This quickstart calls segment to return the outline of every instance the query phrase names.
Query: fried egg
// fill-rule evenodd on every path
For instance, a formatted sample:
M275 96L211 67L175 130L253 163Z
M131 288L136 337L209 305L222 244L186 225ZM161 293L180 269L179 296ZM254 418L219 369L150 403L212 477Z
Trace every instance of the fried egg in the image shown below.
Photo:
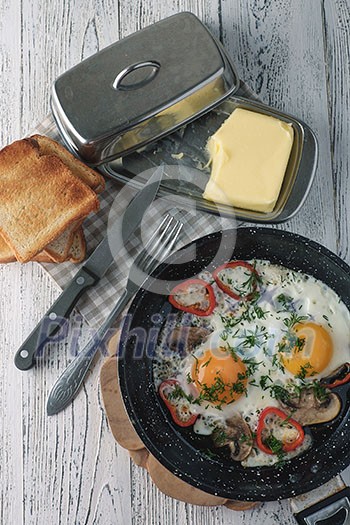
M299 374L301 369L305 369L305 377L311 377L324 371L331 361L333 354L333 343L332 338L328 330L324 327L313 322L298 323L293 329L291 336L292 341L285 340L285 344L291 346L286 352L280 351L281 361L287 370L295 376Z
M252 301L233 299L213 284L217 305L212 314L206 318L188 317L187 325L208 327L211 333L204 341L186 355L181 355L175 351L169 352L164 341L158 346L154 367L155 387L170 377L177 379L185 394L194 398L191 409L198 417L193 429L197 434L210 435L216 426L222 424L234 414L239 413L249 425L253 433L256 431L260 413L268 406L280 406L274 394L274 386L301 385L322 378L350 359L350 313L337 294L322 282L309 275L261 260L247 261L253 265L261 278L258 296ZM245 464L251 466L272 464L274 458L256 450ZM213 283L210 272L204 272L197 277ZM184 322L179 312L179 324Z
M238 400L245 391L247 382L246 371L246 367L243 362L238 356L234 356L224 348L219 348L204 350L198 358L196 357L191 369L191 377L195 385L200 396L205 400L209 401L215 405L229 404Z

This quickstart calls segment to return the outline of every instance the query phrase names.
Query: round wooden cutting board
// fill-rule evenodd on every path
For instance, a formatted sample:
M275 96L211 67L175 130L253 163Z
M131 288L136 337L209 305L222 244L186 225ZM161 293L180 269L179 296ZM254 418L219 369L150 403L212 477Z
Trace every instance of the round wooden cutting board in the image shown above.
M196 505L215 506L224 505L229 509L241 511L255 507L259 503L230 500L209 494L193 487L171 473L163 466L148 451L134 429L125 410L119 388L116 351L118 342L118 333L109 342L108 349L109 355L102 367L100 374L100 383L103 401L110 428L117 443L127 450L135 464L146 469L154 483L163 493L176 499L184 502Z

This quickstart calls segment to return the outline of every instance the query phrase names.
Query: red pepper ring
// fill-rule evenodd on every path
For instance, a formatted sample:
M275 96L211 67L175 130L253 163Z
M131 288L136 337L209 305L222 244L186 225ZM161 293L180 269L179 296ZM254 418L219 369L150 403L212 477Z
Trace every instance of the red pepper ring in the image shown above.
M158 391L161 398L169 410L171 415L173 419L176 424L182 427L187 427L193 425L199 415L193 414L189 411L188 406L188 402L184 403L180 396L180 398L169 399L169 389L170 392L175 390L175 387L179 385L178 381L174 379L169 379L162 382L160 386Z
M338 368L327 377L321 379L321 385L326 388L332 389L339 386L346 384L350 381L350 363L346 362Z
M266 417L272 414L283 420L282 422L286 421L295 428L298 432L298 437L291 443L283 443L282 448L284 452L289 452L294 450L301 445L304 440L305 433L301 425L295 420L289 417L288 415L278 408L274 407L267 407L261 412L258 424L256 436L256 442L259 448L264 452L271 455L275 453L263 442L263 432L266 427Z
M350 380L350 372L342 379L338 379L334 381L334 382L330 384L322 385L323 386L330 389L334 388L349 382Z
M174 307L183 311L191 313L200 316L206 316L210 315L213 311L216 305L216 301L215 296L213 289L210 284L205 281L201 279L190 279L178 285L172 290L169 296L169 301ZM205 297L208 303L208 307L204 309L200 307L198 302L188 305L183 304L176 299L175 296L186 293L186 292L191 293L189 290L192 285L199 285L205 288Z
M258 273L254 267L249 263L245 261L239 260L231 261L220 266L214 270L213 275L214 279L221 290L233 298L237 300L250 300L253 296L257 288L257 283L260 278ZM248 269L256 278L252 281L251 289L247 295L239 294L233 291L231 287L223 282L220 277L220 272L228 268L236 268L241 267Z

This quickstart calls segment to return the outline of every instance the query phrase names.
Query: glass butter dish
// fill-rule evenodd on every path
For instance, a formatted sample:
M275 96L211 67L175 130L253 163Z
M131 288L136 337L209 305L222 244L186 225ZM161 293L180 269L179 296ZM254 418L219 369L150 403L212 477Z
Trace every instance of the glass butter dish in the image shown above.
M175 181L173 176L162 183L162 193L194 199L198 209L252 222L276 223L288 220L300 209L310 189L317 165L317 141L311 129L301 121L261 103L246 90L225 50L193 14L183 12L156 23L108 47L79 64L58 78L54 84L51 100L52 112L61 135L67 147L83 161L122 183L129 182L139 188L143 180L135 176L156 165L177 165L179 169L196 168L190 171L192 180L181 177ZM209 137L214 134L228 116L238 107L272 116L292 125L294 133L293 145L280 193L273 211L265 213L236 208L211 202L202 198L202 190L210 176L206 146Z

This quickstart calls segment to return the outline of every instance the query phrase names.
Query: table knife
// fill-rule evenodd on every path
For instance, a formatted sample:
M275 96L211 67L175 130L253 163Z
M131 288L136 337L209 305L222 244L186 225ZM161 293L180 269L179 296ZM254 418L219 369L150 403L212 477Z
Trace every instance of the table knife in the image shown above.
M157 194L161 180L160 167L150 178L147 183L135 196L121 217L118 217L108 231L108 235L100 243L42 319L17 351L14 360L16 367L21 370L28 370L34 365L38 356L42 354L44 346L53 335L63 326L77 302L87 289L97 284L114 261L114 255L124 247L124 240L127 240L139 225L146 210ZM113 238L113 247L111 251L109 242Z

